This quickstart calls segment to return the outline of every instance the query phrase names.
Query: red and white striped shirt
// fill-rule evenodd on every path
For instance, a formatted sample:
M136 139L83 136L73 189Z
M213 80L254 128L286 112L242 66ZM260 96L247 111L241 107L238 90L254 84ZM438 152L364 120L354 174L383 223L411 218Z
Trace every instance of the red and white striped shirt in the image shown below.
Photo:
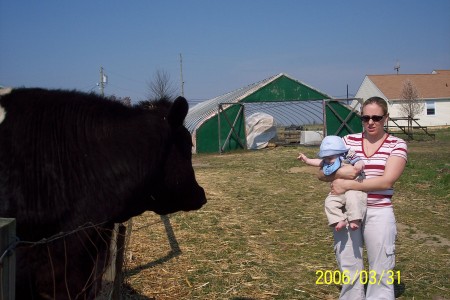
M364 171L367 179L383 175L386 163L390 156L398 156L407 160L407 145L404 140L388 134L379 149L371 156L367 157L363 147L363 136L361 132L356 134L351 134L343 137L345 144L355 151L360 158L364 160L365 164ZM392 202L391 199L394 193L394 189L390 187L390 189L368 192L367 206L371 208L392 206Z

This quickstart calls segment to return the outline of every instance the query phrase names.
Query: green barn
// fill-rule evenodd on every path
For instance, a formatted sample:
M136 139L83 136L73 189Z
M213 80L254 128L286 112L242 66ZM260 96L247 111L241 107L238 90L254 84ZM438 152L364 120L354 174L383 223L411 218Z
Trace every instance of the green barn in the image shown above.
M248 111L248 106L255 104L297 103L301 102L301 106L296 109L288 108L289 113L283 112L281 117L294 124L318 122L322 124L326 122L323 117L323 109L325 101L329 102L332 97L310 86L283 73L281 73L258 82L198 104L190 109L185 121L185 125L191 133L193 139L194 153L217 153L246 148L245 116ZM295 122L288 118L288 114L295 115ZM280 112L282 108L272 108L273 112ZM339 126L328 121L332 127Z

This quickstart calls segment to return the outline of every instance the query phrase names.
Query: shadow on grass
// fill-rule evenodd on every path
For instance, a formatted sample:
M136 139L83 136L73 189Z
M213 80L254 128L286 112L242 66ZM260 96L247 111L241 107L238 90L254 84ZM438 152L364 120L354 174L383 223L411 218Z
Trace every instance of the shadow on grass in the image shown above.
M400 283L396 282L394 284L394 288L395 298L397 298L399 297L405 292L406 288L404 283Z
M141 270L152 268L158 265L160 265L178 256L182 253L170 222L169 216L165 215L160 215L161 219L164 225L167 236L171 250L164 256L158 259L143 265L138 266L132 269L126 270L127 276L137 275ZM150 299L152 298L147 298Z
M142 300L156 300L156 298L151 298L140 294L129 285L130 284L124 283L121 287L121 295L120 299L127 300L125 299Z
M397 280L395 280L394 285L394 294L395 298L397 298L401 296L405 291L406 289L405 284L400 282ZM365 290L367 290L367 283L364 287Z

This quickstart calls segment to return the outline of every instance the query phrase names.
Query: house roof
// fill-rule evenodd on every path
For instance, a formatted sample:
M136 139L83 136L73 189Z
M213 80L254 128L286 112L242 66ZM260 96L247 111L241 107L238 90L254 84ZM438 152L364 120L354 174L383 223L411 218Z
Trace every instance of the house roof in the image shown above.
M431 73L434 74L445 74L450 75L450 70L435 70Z
M414 84L418 91L421 98L424 99L435 99L450 98L450 70L436 70L429 74L402 74L380 75L367 75L367 77L384 95L388 100L396 100L401 99L403 84L406 80L410 80Z

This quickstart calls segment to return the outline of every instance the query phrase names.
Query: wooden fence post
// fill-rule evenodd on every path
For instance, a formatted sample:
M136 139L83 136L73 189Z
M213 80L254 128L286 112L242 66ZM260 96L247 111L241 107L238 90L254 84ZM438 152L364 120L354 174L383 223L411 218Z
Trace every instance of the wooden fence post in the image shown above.
M113 292L111 296L111 300L121 300L121 288L123 281L123 276L122 269L124 260L125 250L125 240L126 228L123 224L119 224L116 242L116 250L115 271L115 275L113 285Z
M119 300L121 296L121 287L123 279L122 269L123 265L124 258L125 244L125 239L126 231L127 227L123 224L115 223L112 235L110 245L110 257L108 267L103 276L102 293L103 297L97 299Z
M15 300L15 259L14 244L16 241L16 223L15 219L7 218L0 218L0 300Z

